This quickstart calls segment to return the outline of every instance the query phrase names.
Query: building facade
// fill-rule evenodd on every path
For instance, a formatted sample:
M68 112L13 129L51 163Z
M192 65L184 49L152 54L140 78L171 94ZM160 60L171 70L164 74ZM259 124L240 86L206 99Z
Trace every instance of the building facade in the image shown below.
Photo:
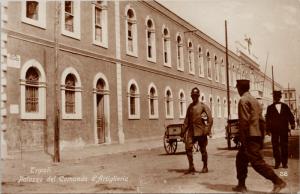
M2 13L1 60L1 115L3 147L7 147L7 151L22 149L48 149L53 142L55 124L60 127L60 147L93 144L123 143L127 141L140 140L163 136L166 124L183 122L190 100L190 90L197 85L201 92L200 100L211 107L214 120L213 134L224 136L228 117L227 103L230 103L230 118L236 118L239 96L235 87L236 79L251 79L251 93L261 99L264 107L271 103L271 79L261 72L257 63L241 51L237 53L229 51L229 73L230 99L227 101L225 47L220 44L160 4L154 1L21 1L9 1L1 4ZM280 89L280 84L275 85Z
M282 92L282 101L288 105L295 118L295 121L298 117L297 96L296 89L294 88L284 88Z

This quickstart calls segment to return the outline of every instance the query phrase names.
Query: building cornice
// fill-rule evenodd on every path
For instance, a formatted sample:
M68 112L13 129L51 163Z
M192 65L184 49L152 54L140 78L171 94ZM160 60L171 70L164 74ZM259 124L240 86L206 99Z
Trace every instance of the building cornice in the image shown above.
M226 91L225 87L218 86L202 82L202 81L194 79L189 78L186 76L181 76L170 73L167 71L163 71L148 67L124 60L120 60L110 57L101 55L97 53L81 49L76 48L78 47L73 47L63 44L59 44L59 50L62 51L80 55L83 56L92 58L109 62L114 63L121 63L122 66L126 66L132 68L138 69L144 71L167 77L184 81L191 83L196 84L214 89L217 89L222 91ZM7 36L14 38L25 41L40 45L46 46L52 48L54 48L54 41L47 40L36 37L29 35L27 35L12 31L8 31L9 35ZM237 91L235 91L231 89L231 92L235 93Z
M145 5L156 11L172 20L175 23L185 28L189 31L193 31L196 30L193 34L206 41L221 51L225 53L225 49L227 49L221 44L212 38L208 35L203 32L193 25L176 14L167 8L165 6L154 0L152 1L139 1L141 2ZM228 50L228 55L237 60L239 60L239 58L235 53L230 50ZM183 22L178 22L181 21Z

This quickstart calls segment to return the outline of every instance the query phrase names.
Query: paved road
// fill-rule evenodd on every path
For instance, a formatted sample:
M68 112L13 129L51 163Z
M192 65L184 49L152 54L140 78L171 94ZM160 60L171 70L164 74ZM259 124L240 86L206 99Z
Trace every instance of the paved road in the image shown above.
M2 192L17 193L77 193L82 192L86 193L131 192L181 192L220 193L231 192L231 188L236 184L235 160L236 150L226 150L226 140L222 139L209 140L208 150L209 156L209 174L196 173L195 175L185 175L184 173L188 166L187 159L184 152L184 146L180 143L176 155L166 155L163 147L151 149L95 156L65 160L57 165L49 161L33 160L37 156L32 153L32 159L23 160L5 160L2 164L3 173L2 180ZM292 157L289 161L289 170L281 169L276 170L277 174L282 176L288 183L288 187L281 192L295 193L300 190L299 181L299 136L293 136L290 141L291 153ZM268 192L272 189L272 183L260 176L249 166L249 174L246 185L253 193ZM265 159L269 164L273 164L271 144L267 142L264 151ZM200 171L202 166L200 153L195 153L194 158L196 170Z

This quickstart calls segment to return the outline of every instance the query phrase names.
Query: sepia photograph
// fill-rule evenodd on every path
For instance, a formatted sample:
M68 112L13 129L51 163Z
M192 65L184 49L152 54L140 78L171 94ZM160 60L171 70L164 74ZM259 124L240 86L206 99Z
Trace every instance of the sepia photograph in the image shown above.
M280 193L300 193L299 135L300 131L300 0L105 0L101 1L83 0L66 1L62 0L1 0L1 7L1 78L0 177L1 182L0 193L10 194L77 193Z

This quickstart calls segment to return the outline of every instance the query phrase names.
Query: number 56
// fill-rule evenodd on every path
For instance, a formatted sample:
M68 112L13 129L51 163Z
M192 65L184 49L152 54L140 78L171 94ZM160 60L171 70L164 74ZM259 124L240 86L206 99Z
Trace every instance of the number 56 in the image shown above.
M286 171L281 171L280 174L280 176L288 176L288 172Z

